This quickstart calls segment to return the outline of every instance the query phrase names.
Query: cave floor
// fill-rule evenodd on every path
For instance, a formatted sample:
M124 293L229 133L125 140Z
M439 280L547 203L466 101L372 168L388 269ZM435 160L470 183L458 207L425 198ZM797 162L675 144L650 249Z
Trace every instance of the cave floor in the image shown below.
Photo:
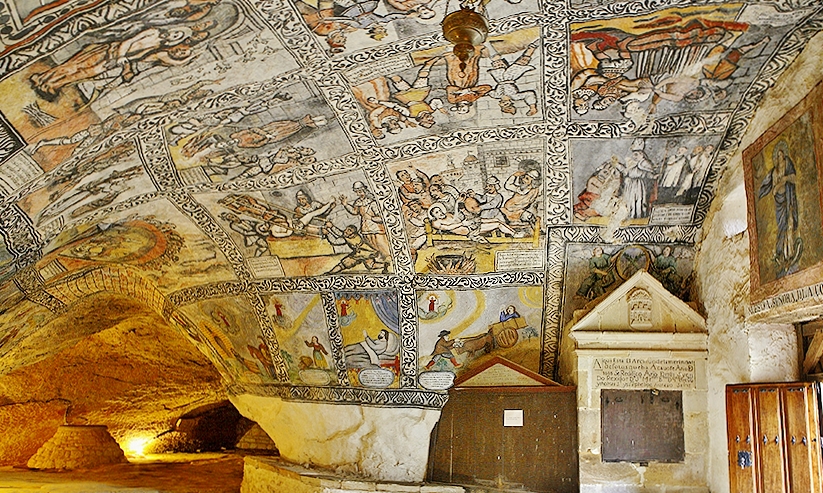
M0 467L0 492L29 493L108 493L119 492L142 493L239 493L243 474L243 455L231 453L202 453L198 454L172 454L152 455L139 459L130 459L131 463L106 466L88 470L62 471L41 471L22 468Z

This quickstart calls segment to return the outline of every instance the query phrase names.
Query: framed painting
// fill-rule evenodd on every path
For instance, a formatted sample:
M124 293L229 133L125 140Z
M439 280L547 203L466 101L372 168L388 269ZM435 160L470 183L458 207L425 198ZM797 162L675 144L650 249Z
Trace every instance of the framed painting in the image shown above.
M821 170L823 166L823 83L816 86L806 97L742 152L746 184L751 267L751 302L755 303L775 295L819 282L823 271L823 235L819 234L823 226L823 191L821 187Z

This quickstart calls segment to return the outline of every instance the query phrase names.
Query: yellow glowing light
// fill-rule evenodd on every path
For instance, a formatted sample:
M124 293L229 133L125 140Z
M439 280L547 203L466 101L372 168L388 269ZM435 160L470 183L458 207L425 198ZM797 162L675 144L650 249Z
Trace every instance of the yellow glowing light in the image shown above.
M145 451L152 439L152 437L143 436L139 436L128 439L125 444L124 449L125 454L129 456L145 456Z

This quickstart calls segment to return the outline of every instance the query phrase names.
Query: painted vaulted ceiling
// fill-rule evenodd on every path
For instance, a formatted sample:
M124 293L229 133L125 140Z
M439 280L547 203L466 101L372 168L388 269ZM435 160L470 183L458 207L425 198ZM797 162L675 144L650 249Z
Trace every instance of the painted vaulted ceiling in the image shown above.
M454 375L498 355L550 377L554 374L561 330L576 309L611 291L638 270L647 269L670 291L689 302L695 244L722 171L763 94L823 24L821 8L815 0L702 1L486 0L473 5L490 19L490 35L461 68L439 28L444 14L459 7L455 0L58 0L42 5L32 0L3 0L0 5L0 363L3 373L31 364L95 332L95 326L63 324L58 338L52 329L83 301L102 293L129 298L158 315L211 359L228 383L246 391L308 399L437 406ZM118 320L117 304L94 305L96 318Z

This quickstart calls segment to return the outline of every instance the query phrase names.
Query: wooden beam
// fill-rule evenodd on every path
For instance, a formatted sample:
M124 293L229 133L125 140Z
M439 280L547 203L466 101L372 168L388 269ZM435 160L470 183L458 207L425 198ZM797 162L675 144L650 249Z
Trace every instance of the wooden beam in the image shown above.
M823 328L823 320L818 319L800 324L802 331L803 336L810 336Z
M823 330L818 330L814 335L805 356L803 366L803 374L806 375L820 360L823 355Z

